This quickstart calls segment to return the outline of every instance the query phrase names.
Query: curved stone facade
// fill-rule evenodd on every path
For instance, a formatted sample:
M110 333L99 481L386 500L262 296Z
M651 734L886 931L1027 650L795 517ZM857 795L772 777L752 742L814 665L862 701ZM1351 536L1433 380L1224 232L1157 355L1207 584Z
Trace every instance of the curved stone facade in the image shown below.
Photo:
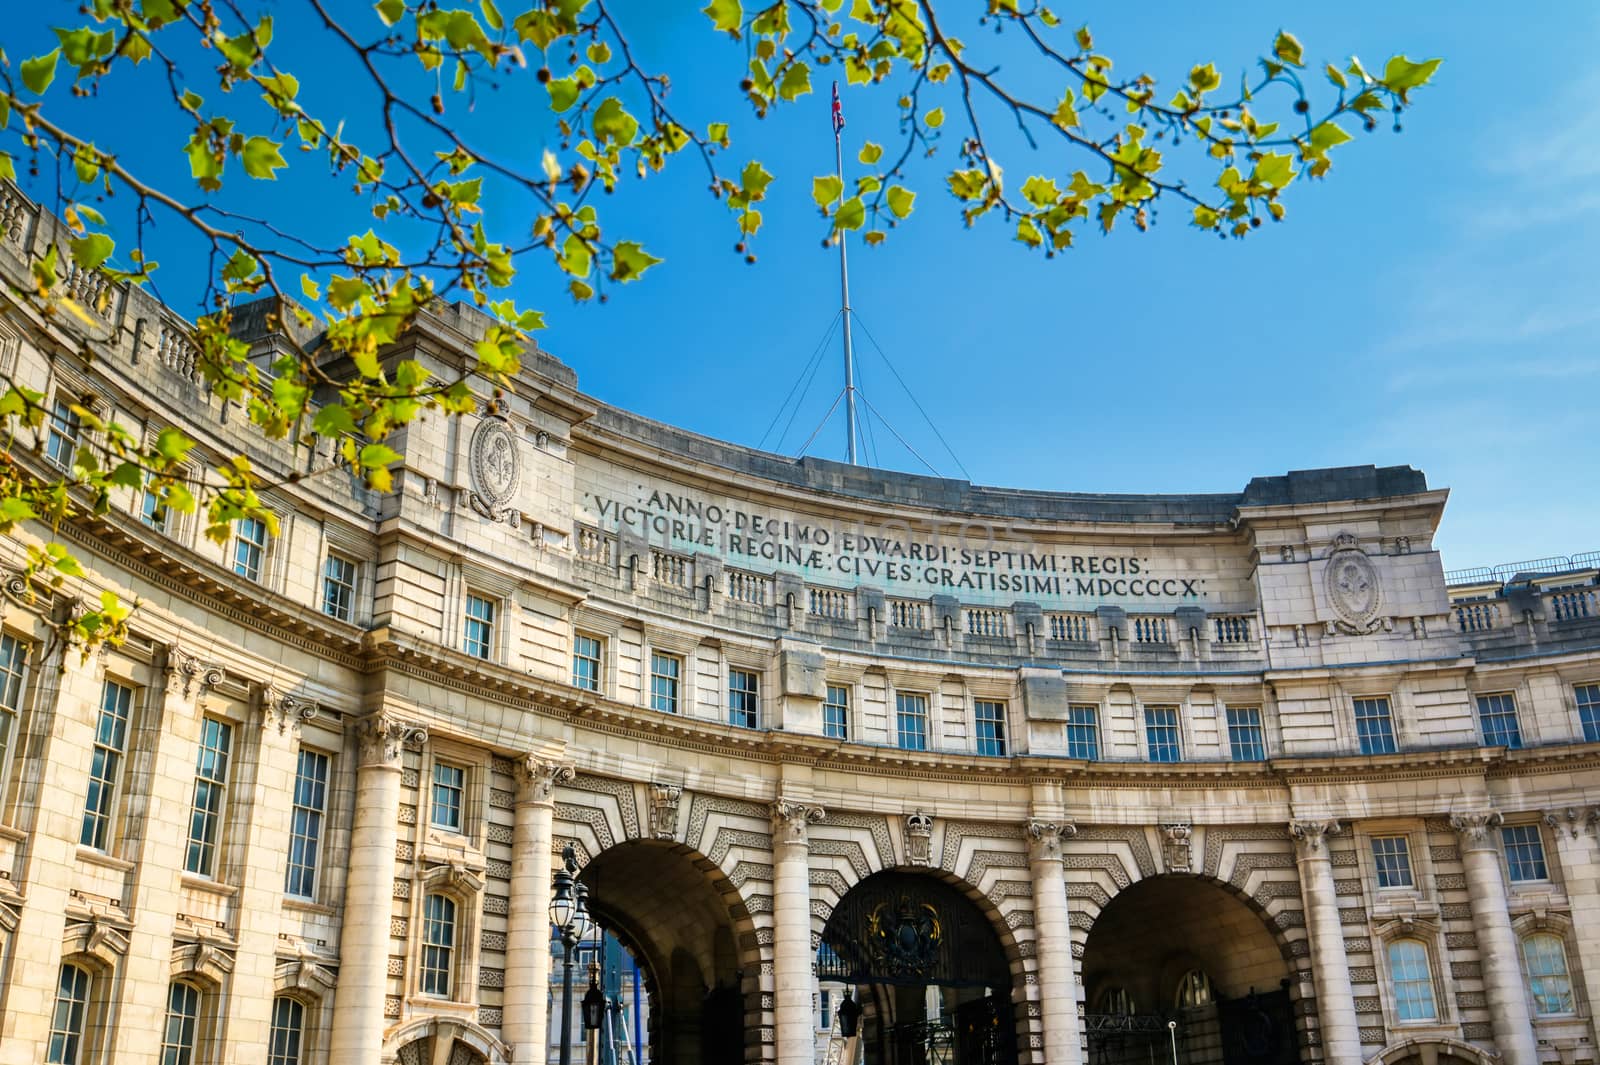
M1600 603L1593 570L1451 588L1432 544L1447 496L1412 469L1359 467L1258 478L1233 495L1097 496L1003 490L755 452L643 420L583 395L567 366L533 352L513 391L471 418L427 418L391 442L404 457L394 494L371 495L341 469L331 448L265 444L201 390L176 319L144 294L73 276L78 313L39 319L13 305L0 323L0 367L27 385L150 432L181 424L207 453L248 449L260 467L302 476L270 492L282 534L209 543L188 516L152 514L136 491L60 530L90 571L53 594L5 582L3 807L0 811L0 1063L39 1062L73 1044L79 1062L158 1062L169 1011L192 1011L198 1062L263 1062L294 1030L298 1062L532 1062L549 1053L550 877L561 847L573 844L597 911L649 973L652 1061L813 1061L818 953L842 900L877 873L958 892L1010 975L998 1027L1015 1061L1054 1064L1146 1054L1128 1017L1180 1018L1184 1061L1593 1062L1593 996L1599 992ZM42 618L106 587L139 602L131 640L87 659L48 641ZM57 222L5 188L0 271L13 280L61 234ZM424 319L398 352L450 372L484 324L459 306ZM1282 995L1284 1049L1230 1058L1228 1009ZM10 452L40 470L62 453L48 427ZM906 917L897 927L932 960L944 931ZM240 320L263 359L275 345L259 306ZM40 529L0 543L13 571Z

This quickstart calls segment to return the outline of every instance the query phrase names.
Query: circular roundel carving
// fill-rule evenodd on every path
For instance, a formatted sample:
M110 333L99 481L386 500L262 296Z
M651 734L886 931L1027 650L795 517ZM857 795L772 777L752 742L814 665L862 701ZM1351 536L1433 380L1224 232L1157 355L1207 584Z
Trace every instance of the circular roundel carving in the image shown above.
M470 442L470 471L474 496L483 509L495 516L514 497L519 486L521 460L516 436L504 420L494 417L486 417L477 425Z
M1381 603L1378 573L1369 558L1355 545L1353 537L1340 536L1340 546L1329 556L1325 571L1326 592L1342 627L1354 632L1365 633L1372 631Z

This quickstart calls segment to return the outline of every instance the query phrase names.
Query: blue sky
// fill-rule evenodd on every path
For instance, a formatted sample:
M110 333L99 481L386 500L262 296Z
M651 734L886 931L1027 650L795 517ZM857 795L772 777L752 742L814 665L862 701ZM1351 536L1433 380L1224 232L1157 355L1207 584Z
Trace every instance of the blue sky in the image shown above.
M1013 243L999 224L965 230L933 162L912 171L918 210L881 248L850 248L855 308L977 483L1078 491L1235 491L1253 476L1319 466L1411 463L1453 493L1439 541L1449 568L1600 549L1600 432L1595 415L1600 370L1600 164L1600 8L1573 0L1508 9L1478 1L1357 8L1298 4L1288 22L1316 66L1354 54L1375 65L1392 52L1446 59L1395 135L1386 126L1338 150L1330 178L1290 189L1288 220L1238 243L1202 236L1171 206L1150 233L1081 234L1076 249L1049 262ZM518 295L548 314L541 344L577 369L583 389L607 401L711 436L757 445L838 310L837 253L823 249L808 179L833 168L826 89L758 123L736 98L742 47L712 37L694 4L625 0L641 60L673 70L675 105L694 122L734 119L732 164L754 155L775 172L754 267L743 264L726 211L703 194L705 172L691 159L602 203L617 235L639 239L665 262L640 283L614 290L608 305L573 306L552 269L527 270ZM1228 5L1097 5L1063 15L1090 23L1101 49L1171 85L1196 61L1215 60L1229 85L1278 30L1285 5L1243 1ZM137 84L80 107L105 144L158 175L184 136L173 126L129 126ZM961 474L858 329L863 393L943 475ZM511 123L518 153L533 161L553 133L524 95L537 86L524 77L480 98L476 116ZM258 6L277 15L284 60L303 53L308 90L337 101L339 83L311 83L309 68L336 70L327 40L287 2ZM352 203L288 187L255 193L260 208L320 226L364 226ZM893 142L894 113L880 90L845 90L847 160L865 139ZM836 340L785 440L791 454L820 421L842 383ZM8 23L3 42L12 58L46 49L47 25L75 18L66 3L34 6ZM162 293L179 306L192 298L198 264L177 254L164 270ZM1082 166L1082 160L1017 148L1004 157L1009 175ZM875 422L869 461L915 472L925 468ZM842 458L843 424L837 413L809 452ZM1023 56L1000 41L995 54L1019 80L1031 79ZM1035 78L1041 97L1059 89Z

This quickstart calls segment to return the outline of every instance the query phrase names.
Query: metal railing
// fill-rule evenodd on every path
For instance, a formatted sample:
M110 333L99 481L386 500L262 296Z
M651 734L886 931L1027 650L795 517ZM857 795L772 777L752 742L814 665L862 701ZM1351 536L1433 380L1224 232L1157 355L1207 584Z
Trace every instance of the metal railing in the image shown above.
M1518 561L1491 566L1466 568L1445 571L1446 585L1471 584L1497 582L1502 584L1521 573L1552 574L1600 568L1600 551L1589 551L1568 556L1564 555Z

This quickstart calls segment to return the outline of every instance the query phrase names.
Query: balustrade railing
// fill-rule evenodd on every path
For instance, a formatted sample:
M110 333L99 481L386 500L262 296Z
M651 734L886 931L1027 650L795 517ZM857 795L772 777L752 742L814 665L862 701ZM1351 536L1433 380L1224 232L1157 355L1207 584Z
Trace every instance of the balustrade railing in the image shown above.
M1592 618L1600 618L1600 589L1593 587L1571 587L1557 590L1547 593L1550 620L1561 622Z
M1002 609L990 608L967 608L963 611L965 620L965 630L968 635L995 637L1008 637L1008 612Z
M1249 615L1220 615L1213 618L1215 635L1215 641L1220 644L1247 644L1251 642L1251 619Z
M1171 625L1166 617L1136 615L1131 618L1134 643L1152 645L1171 644Z
M851 593L833 589L808 588L808 615L839 621L849 621L851 616Z
M1463 633L1489 631L1495 628L1500 613L1495 603L1484 601L1457 603L1453 608L1458 628Z
M1089 642L1093 640L1093 615L1078 613L1052 613L1047 616L1047 626L1048 638L1052 640L1075 642Z
M582 561L604 565L613 565L615 561L615 538L596 529L578 526L576 539L578 558Z
M769 577L730 568L727 572L727 595L732 600L750 605L767 606L773 599L773 580Z
M928 607L926 603L913 600L889 599L887 603L889 628L925 630L927 626Z
M690 588L693 582L692 562L688 557L660 551L651 551L651 575L654 580L663 584L681 588Z

